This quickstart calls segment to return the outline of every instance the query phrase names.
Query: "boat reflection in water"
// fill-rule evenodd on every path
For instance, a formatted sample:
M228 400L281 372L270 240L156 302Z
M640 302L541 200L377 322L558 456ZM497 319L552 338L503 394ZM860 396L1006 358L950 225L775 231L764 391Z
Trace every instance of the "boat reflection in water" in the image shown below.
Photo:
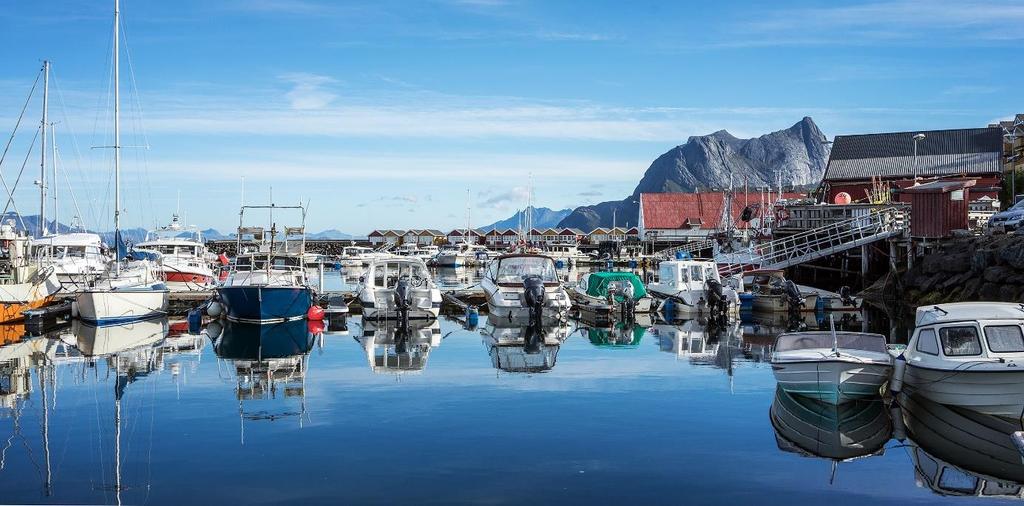
M214 352L220 359L230 361L233 365L236 378L236 393L241 424L241 440L244 445L244 421L249 420L276 420L282 418L297 417L301 428L305 411L305 378L309 354L322 330L322 326L317 322L296 320L272 324L259 324L227 321L210 323L206 330L213 343ZM266 409L246 410L246 404L250 401L278 400L279 392L283 394L283 400L299 399L299 409L295 410L285 405L272 407L269 402L259 404Z
M426 366L428 357L432 349L440 346L442 339L440 323L437 319L421 320L403 322L392 320L366 320L362 322L362 332L356 339L364 349L371 370L376 373L392 372L398 374L411 371L422 371Z
M660 351L674 354L678 358L687 358L696 363L705 363L714 362L719 354L719 349L738 345L740 336L740 325L738 321L734 321L722 323L696 319L660 322L652 326L651 333L656 337Z
M527 373L538 373L548 371L554 367L559 349L570 333L570 325L564 321L552 318L544 318L539 323L488 315L486 326L482 330L483 342L491 359L493 368L508 372Z
M128 351L139 352L134 354L155 355L155 346L167 336L169 329L167 317L161 317L120 325L96 326L77 320L73 320L71 330L75 345L85 357L94 357L121 354Z
M883 455L885 443L892 437L893 429L886 406L881 399L856 400L836 405L797 395L793 395L778 387L770 411L770 419L775 432L777 444L781 450L805 456L831 460L833 464L831 481L835 479L836 464L865 457Z
M637 348L646 332L653 324L651 314L636 314L632 320L624 320L617 318L610 319L606 318L595 318L590 312L581 312L578 328L582 333L594 346L621 349L628 349Z
M938 404L919 395L899 394L898 399L906 436L912 441L911 454L915 469L915 479L919 486L924 486L941 495L989 497L1024 499L1024 464L1020 453L1012 442L1011 434L1022 429L1020 421L983 414L961 407Z

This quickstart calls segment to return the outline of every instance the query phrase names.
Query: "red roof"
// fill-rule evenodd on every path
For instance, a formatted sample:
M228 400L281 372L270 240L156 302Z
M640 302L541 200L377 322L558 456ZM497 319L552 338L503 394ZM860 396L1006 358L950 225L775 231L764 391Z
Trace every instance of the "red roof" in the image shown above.
M725 192L703 192L699 193L642 193L641 198L643 224L646 229L677 229L686 227L687 222L699 225L700 229L714 229L718 227L725 202ZM734 194L732 205L732 216L738 223L746 202L752 204L761 203L761 194L752 192L745 195L739 192ZM798 199L806 197L799 193L783 193L783 199Z

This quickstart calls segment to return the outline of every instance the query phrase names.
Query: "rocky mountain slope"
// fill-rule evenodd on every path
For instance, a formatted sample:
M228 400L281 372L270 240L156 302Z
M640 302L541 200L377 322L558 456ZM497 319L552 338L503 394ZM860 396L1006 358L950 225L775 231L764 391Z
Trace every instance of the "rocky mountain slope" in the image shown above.
M535 208L533 210L533 226L536 228L548 228L558 226L561 221L573 211L569 209L553 210L545 207ZM480 228L484 232L494 229L515 229L519 226L524 210L519 210L511 217Z
M631 195L622 201L613 201L577 208L558 225L586 230L612 226L614 209L618 226L637 226L639 194L646 192L691 192L700 190L728 188L731 179L734 186L739 187L745 183L752 187L776 186L780 175L784 185L807 185L819 182L824 172L828 157L828 147L824 142L825 136L810 117L805 117L791 127L750 139L740 139L723 130L707 135L690 137L686 143L675 147L654 160Z

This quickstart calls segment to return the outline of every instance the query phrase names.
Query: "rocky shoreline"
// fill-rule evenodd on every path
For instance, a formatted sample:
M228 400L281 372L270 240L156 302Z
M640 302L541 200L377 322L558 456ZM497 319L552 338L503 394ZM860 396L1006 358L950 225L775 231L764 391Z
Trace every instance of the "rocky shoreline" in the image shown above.
M1024 235L998 235L972 236L953 239L934 251L917 260L914 267L899 275L884 278L865 291L863 296L870 301L887 306L893 303L914 307L922 305L968 301L991 301L1024 302Z

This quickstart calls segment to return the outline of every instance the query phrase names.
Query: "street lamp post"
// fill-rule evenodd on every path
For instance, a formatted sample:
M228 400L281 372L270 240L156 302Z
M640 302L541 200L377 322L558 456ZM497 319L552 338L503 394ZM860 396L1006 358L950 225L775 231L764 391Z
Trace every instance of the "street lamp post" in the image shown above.
M913 136L914 153L913 164L913 171L915 184L918 178L918 170L917 166L918 156L918 142L922 140L926 137L924 133L918 133Z

